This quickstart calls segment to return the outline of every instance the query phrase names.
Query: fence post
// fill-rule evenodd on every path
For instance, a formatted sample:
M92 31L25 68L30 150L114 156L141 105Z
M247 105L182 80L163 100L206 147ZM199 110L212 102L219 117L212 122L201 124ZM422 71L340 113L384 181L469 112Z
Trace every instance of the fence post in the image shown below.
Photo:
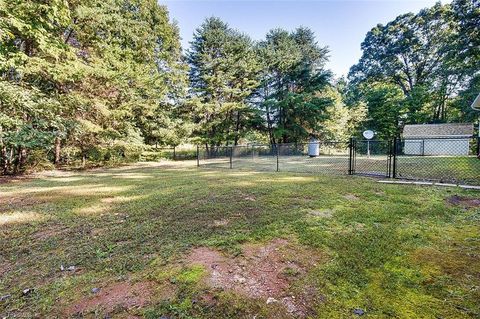
M480 159L480 132L478 137L477 135L477 158Z
M393 162L394 146L394 141L390 140L389 139L388 144L389 149L388 152L387 171L387 178L392 178L392 170Z
M276 170L278 173L279 169L279 145L278 143L274 145L276 145Z
M398 140L395 136L393 143L393 153L392 174L392 178L396 178L397 176L397 171L396 173L397 167L397 156L398 144Z
M197 167L199 167L200 166L199 161L199 145L197 145L197 150L196 154L197 162Z
M234 146L230 147L230 169L234 168L233 167L233 147Z
M353 137L352 136L349 140L349 164L348 173L349 175L353 175L353 161L354 141Z

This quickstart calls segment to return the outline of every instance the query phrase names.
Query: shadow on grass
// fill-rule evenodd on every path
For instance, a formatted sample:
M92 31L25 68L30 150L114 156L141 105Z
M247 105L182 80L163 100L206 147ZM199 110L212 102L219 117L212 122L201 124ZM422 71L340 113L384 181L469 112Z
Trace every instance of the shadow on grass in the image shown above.
M292 173L265 173L167 166L137 167L70 173L65 176L46 176L20 183L0 185L0 217L7 221L0 226L0 268L8 263L8 270L0 280L0 292L14 293L14 297L3 306L9 313L26 314L58 310L54 302L60 292L69 301L87 293L89 288L108 278L143 276L175 261L192 247L213 246L230 253L238 253L239 245L247 241L263 241L278 237L295 236L303 243L329 256L329 262L318 267L310 279L326 298L318 313L349 316L352 308L361 307L378 315L403 316L428 299L430 308L421 309L423 315L466 315L479 309L478 296L461 276L445 267L434 273L424 271L430 265L417 257L419 249L429 249L440 244L437 259L451 257L447 229L459 232L455 244L465 247L464 241L477 236L464 230L473 223L463 219L466 211L445 205L444 198L450 194L444 189L378 184L366 178L352 177L311 176ZM469 266L473 259L459 251L454 252L455 259L469 261L461 272L471 277L475 286L478 282L476 266ZM38 288L37 299L27 300L14 291L30 287ZM79 272L65 274L59 270L61 265L77 265ZM308 215L310 210L332 210L328 218ZM447 294L446 289L456 284L462 300ZM191 291L184 291L177 304L192 297ZM479 250L478 240L470 242L470 252ZM474 192L462 191L465 195L474 196ZM472 226L478 231L478 219ZM445 307L445 298L452 304Z

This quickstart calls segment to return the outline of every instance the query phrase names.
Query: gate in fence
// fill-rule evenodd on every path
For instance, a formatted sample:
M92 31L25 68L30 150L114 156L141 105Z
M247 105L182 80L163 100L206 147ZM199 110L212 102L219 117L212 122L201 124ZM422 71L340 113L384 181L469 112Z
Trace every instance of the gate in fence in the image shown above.
M220 146L205 148L197 147L197 165L221 168L231 168L264 171L287 171L294 172L360 175L376 176L381 177L439 181L446 182L480 184L480 155L479 150L480 140L477 136L469 138L449 138L374 140L358 140L351 138L348 142L332 141L318 141L318 154L309 154L309 143L267 144L236 146Z
M352 174L357 174L384 177L390 177L391 173L392 155L391 142L382 140L359 140L359 141L352 139L351 144L353 157L351 166L353 170Z

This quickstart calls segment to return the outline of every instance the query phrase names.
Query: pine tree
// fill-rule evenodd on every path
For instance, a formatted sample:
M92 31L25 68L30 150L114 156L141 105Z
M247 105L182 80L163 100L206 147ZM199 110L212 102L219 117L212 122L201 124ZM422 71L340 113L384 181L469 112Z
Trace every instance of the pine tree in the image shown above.
M190 102L191 110L194 121L196 123L195 134L201 142L207 145L216 146L223 144L235 144L260 121L259 115L248 100L253 91L258 85L258 78L259 66L256 59L253 43L248 37L231 28L218 18L209 18L196 30L190 49L187 54L187 60L190 66L190 78L192 98Z

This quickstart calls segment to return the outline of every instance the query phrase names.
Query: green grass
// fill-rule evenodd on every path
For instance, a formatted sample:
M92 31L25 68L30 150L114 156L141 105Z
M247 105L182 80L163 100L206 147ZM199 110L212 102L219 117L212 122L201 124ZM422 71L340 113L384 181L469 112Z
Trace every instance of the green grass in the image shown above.
M102 287L116 281L153 281L156 287L148 305L128 312L151 319L166 315L175 318L278 318L286 315L260 301L226 291L215 291L201 281L207 274L205 269L178 263L194 246L214 247L234 256L240 252L244 243L264 242L276 238L290 238L325 257L296 284L314 286L321 297L315 308L315 318L351 318L353 308L365 309L368 318L478 318L480 314L480 209L449 205L445 200L454 194L479 199L479 192L447 188L379 184L374 180L356 176L306 175L299 173L198 169L192 164L139 165L132 167L57 174L41 174L35 178L0 184L0 296L11 294L10 298L0 301L0 317L63 317L69 305L90 295L92 287ZM200 301L204 295L215 295L216 307L209 307ZM328 210L333 213L327 217L312 216L311 210ZM60 265L77 267L77 272L60 272ZM111 317L126 317L125 309L116 309ZM167 288L175 290L170 298L161 297ZM213 224L214 220L228 220L227 224L220 226ZM26 296L21 296L24 288L35 288ZM91 313L91 317L101 317L99 313Z

